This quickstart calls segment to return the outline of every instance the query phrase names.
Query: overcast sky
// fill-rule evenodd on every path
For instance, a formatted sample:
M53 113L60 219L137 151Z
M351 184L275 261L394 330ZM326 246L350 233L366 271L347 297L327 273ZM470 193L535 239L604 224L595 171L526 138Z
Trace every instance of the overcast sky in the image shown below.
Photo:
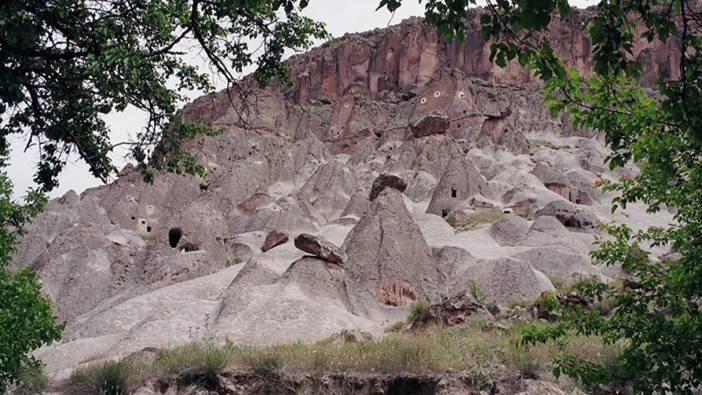
M375 11L379 0L311 0L309 6L305 10L306 15L326 23L329 31L335 38L349 32L358 32L385 27L389 24L395 24L410 16L423 16L423 6L416 0L406 0L394 16L385 10ZM12 143L12 152L8 173L15 186L15 198L23 195L29 186L34 186L32 181L38 157L36 151L24 152L24 139L16 136ZM50 197L58 197L72 189L79 193L88 188L102 184L88 173L88 166L74 158L66 167L60 177L60 186L50 193ZM137 111L128 111L121 113L114 113L106 117L113 141L122 141L138 132L145 122L145 117ZM122 167L126 162L121 152L112 156L118 168ZM596 0L577 0L570 3L582 7L595 4ZM200 95L196 93L192 93L192 99ZM197 58L192 61L198 63Z

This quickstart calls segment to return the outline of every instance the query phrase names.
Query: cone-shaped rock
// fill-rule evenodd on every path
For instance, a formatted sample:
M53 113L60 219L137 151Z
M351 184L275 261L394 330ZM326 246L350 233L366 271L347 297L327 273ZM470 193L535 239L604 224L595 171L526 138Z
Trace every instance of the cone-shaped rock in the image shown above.
M427 210L428 213L447 216L454 208L476 194L480 193L486 189L486 182L481 175L479 170L467 159L461 158L450 161L434 192L432 199Z
M405 205L401 194L395 189L385 188L373 202L370 209L348 235L343 246L349 258L346 267L349 273L373 292L381 303L388 305L406 305L418 298L429 298L437 292L440 275L433 261L431 248L426 243L419 228L412 219Z

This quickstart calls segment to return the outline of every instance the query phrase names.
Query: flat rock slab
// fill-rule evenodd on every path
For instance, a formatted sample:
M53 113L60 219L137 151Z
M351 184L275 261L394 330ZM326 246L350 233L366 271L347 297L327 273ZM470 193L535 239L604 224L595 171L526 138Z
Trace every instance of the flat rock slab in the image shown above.
M376 199L382 190L388 187L393 188L397 190L402 193L407 187L407 183L401 178L397 176L393 175L386 174L382 174L374 181L369 195L369 200L372 201Z
M289 237L287 233L274 230L269 232L261 248L262 251L265 252L289 241Z
M345 263L348 259L346 254L341 249L325 239L319 236L304 233L297 236L294 241L295 246L299 249L315 256L328 262L339 264Z
M436 134L442 134L446 132L450 125L449 119L444 115L432 114L421 117L411 124L411 132L416 138L420 138Z

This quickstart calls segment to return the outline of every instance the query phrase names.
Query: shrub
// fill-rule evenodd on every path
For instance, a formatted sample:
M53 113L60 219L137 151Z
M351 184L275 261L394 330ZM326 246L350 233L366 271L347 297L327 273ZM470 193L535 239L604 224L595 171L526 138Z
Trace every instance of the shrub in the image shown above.
M40 394L44 392L48 385L48 379L43 371L42 366L38 366L36 367L27 369L21 376L19 381L19 385L11 391L13 394L20 395L29 395Z
M546 312L552 313L556 311L560 307L560 303L555 293L551 292L544 292L539 298L536 302L540 309Z
M408 323L414 322L418 318L426 311L428 310L429 306L427 302L419 300L413 303L411 307L407 319Z
M283 365L282 357L274 348L260 353L253 353L248 359L249 365L253 372L253 373L261 377L272 377L276 376ZM316 360L316 364L320 364L320 360Z
M131 369L127 362L116 362L112 361L77 369L72 373L69 380L72 386L89 390L102 395L127 395L129 388L129 377Z

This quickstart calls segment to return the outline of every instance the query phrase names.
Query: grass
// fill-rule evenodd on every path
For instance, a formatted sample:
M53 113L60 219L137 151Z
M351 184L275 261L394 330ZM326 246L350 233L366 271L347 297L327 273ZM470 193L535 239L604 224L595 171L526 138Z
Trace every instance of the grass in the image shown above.
M111 361L94 365L74 371L70 377L69 381L73 387L99 394L110 395L125 395L129 393L130 382L137 376L136 373L137 366L134 362L116 361Z
M153 364L153 370L160 376L175 374L186 372L188 376L202 378L207 385L211 385L216 380L216 376L224 370L229 365L233 358L237 349L232 343L228 342L223 346L219 346L210 341L201 341L163 350L159 350L156 354Z
M482 290L473 280L469 280L467 289L469 293L479 304L484 305L489 304L486 294Z
M227 263L227 267L229 267L233 265L237 265L242 263L246 260L244 258L238 255L234 255Z
M181 386L196 385L207 388L218 380L216 376L228 368L246 369L263 378L280 377L285 374L298 372L307 374L335 372L352 373L382 373L409 372L424 373L454 371L464 372L481 388L503 377L514 374L534 378L550 371L552 358L564 352L597 362L605 362L613 358L617 349L609 350L595 337L569 336L565 340L526 347L516 347L521 323L514 324L510 330L486 330L485 319L477 317L464 325L452 327L438 327L429 332L406 332L390 333L381 339L356 342L342 342L322 341L314 343L293 343L264 347L238 346L231 343L216 345L211 342L197 342L159 351L149 360L129 360L94 365L74 371L70 381L72 387L92 389L93 393L112 394L125 394L147 378L158 379L177 375Z
M23 373L20 379L20 382L16 388L13 388L10 392L17 395L31 395L44 393L44 391L48 386L49 381L43 370L43 366L34 367L28 367Z
M483 210L468 214L466 220L455 226L455 229L460 232L461 231L466 231L476 229L480 227L485 224L490 224L496 222L505 216L501 210Z

